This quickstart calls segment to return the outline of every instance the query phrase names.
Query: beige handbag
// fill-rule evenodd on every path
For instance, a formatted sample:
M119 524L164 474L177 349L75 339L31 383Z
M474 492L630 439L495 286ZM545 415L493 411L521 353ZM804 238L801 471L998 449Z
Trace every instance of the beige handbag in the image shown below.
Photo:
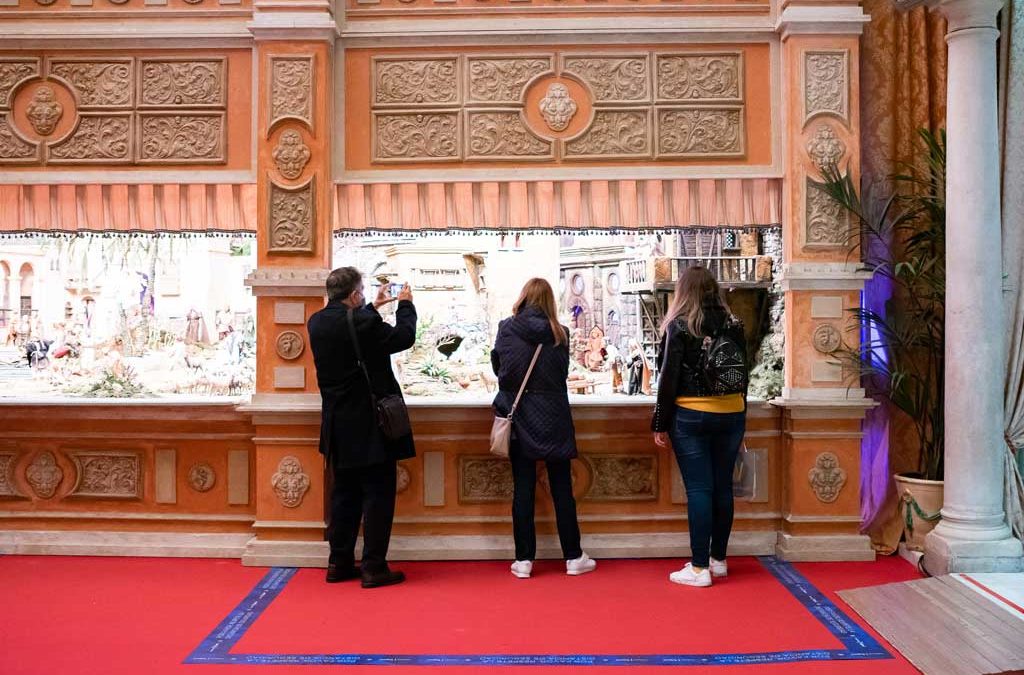
M509 413L506 417L495 416L490 435L490 453L499 457L508 458L509 454L512 428L512 419L516 409L539 355L542 345L537 345L532 359Z

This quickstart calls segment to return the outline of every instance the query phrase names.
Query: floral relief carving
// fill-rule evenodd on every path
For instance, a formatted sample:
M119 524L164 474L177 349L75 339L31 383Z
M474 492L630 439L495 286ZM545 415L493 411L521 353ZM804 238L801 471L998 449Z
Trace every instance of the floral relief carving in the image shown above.
M76 496L134 498L141 496L141 465L139 456L135 454L77 453L72 455L78 469L78 480L72 494Z
M288 330L280 332L276 341L276 352L283 360L293 360L299 357L303 353L305 345L301 334L296 331Z
M411 477L407 468L403 464L398 464L396 472L396 493L400 494L406 491L409 487L411 483Z
M293 180L299 177L311 157L310 149L305 145L299 132L289 129L282 133L273 151L272 156L279 171L284 177Z
M26 115L36 133L42 136L47 136L52 133L63 114L63 106L56 99L56 95L52 87L44 85L37 88L33 94L33 98L26 108Z
M224 162L224 113L201 114L202 113L186 115L162 114L140 115L141 127L140 162L180 163L203 162Z
M0 60L0 106L6 106L10 105L11 94L15 86L20 82L25 79L38 74L39 70L38 62L34 60Z
M848 214L841 206L819 187L821 184L807 177L805 191L806 206L805 211L805 224L806 230L805 243L809 245L830 246L842 246L847 244L850 232L849 218Z
M649 99L649 85L648 60L644 55L637 57L582 57L566 58L565 69L584 79L594 93L596 100L604 102L613 101L644 101Z
M49 146L49 157L53 160L72 162L123 162L131 160L131 149L130 118L126 115L82 115L78 127L70 137L60 143Z
M600 501L624 501L657 499L658 463L656 455L587 454L585 459L592 469L592 483L587 495L587 500Z
M50 73L67 81L78 93L81 108L86 109L92 107L129 107L132 101L132 61L59 61L50 63Z
M12 474L16 457L15 453L0 453L0 496L17 496L20 494L14 482Z
M741 84L742 80L741 56L737 54L725 55L671 55L659 56L657 60L657 86L658 98L666 100L688 100L697 101L720 100L742 100Z
M712 108L687 108L681 109L658 110L658 151L660 155L689 156L717 156L721 155L740 156L744 153L743 118L741 108L716 109Z
M846 147L829 124L821 124L817 128L814 136L807 141L806 150L812 161L819 171L823 171L828 167L837 165L846 152Z
M206 61L143 61L141 65L142 69L140 106L222 106L225 102L224 61L216 60Z
M550 154L551 144L536 137L525 127L518 112L482 112L469 114L469 158L494 158L544 156Z
M848 114L848 82L847 51L837 52L807 52L804 59L805 119L821 113L833 113L845 121Z
M820 502L831 503L836 501L847 480L846 471L840 467L838 456L831 452L822 452L816 457L814 467L809 470L808 475L809 484Z
M304 471L300 462L295 456L285 456L280 461L276 471L271 478L271 485L275 493L283 505L288 508L295 508L299 506L310 486L310 478Z
M524 87L535 76L550 70L551 62L550 58L517 58L513 59L470 59L468 63L469 75L469 99L473 101L493 103L516 103L521 101Z
M0 116L0 163L11 162L29 162L36 161L38 157L38 146L23 139L15 133L8 120L7 116Z
M458 113L452 112L422 114L410 113L389 114L379 113L375 119L375 159L453 159L459 157Z
M313 235L315 202L314 197L314 184L312 180L304 185L293 189L284 187L271 182L269 225L269 252L311 252L313 248Z
M812 337L812 344L817 351L826 354L830 354L840 347L841 343L841 335L839 330L832 324L824 323L817 326L814 331Z
M544 97L540 100L539 105L540 112L548 127L555 132L560 132L566 129L578 108L577 104L571 97L567 86L560 83L551 83Z
M592 124L584 135L566 144L564 153L570 157L648 156L650 152L650 135L648 121L649 117L646 111L602 111L596 113Z
M510 462L500 458L485 456L460 456L459 461L459 502L470 503L510 501L513 493L513 480Z
M211 490L216 482L216 475L215 471L211 465L205 462L201 462L192 466L189 471L187 478L188 484L194 491L202 493Z
M442 59L380 60L374 62L374 103L379 105L456 103L459 99L458 82L458 70L455 58Z
M49 451L44 451L36 456L25 470L25 478L35 494L41 499L49 499L53 497L64 477L64 472L57 463L54 454Z
M311 56L301 57L272 57L271 80L271 124L282 118L296 118L312 126L312 96L313 60Z

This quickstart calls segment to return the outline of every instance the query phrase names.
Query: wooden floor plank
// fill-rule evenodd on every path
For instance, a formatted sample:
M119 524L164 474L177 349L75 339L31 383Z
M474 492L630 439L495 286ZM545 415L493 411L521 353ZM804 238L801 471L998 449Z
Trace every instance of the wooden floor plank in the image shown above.
M983 627L991 633L996 649L1009 653L1009 658L998 663L1008 668L1024 669L1024 620L999 604L995 603L951 576L944 576L939 579L952 601L959 604L961 611L969 614L979 627Z

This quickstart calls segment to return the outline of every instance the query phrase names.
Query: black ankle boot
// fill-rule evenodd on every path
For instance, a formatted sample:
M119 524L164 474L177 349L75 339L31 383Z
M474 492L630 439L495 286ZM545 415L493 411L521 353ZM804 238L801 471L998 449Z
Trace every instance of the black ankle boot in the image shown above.
M392 585L402 583L405 579L404 572L385 569L379 572L371 573L362 572L362 580L361 584L363 588L374 588Z

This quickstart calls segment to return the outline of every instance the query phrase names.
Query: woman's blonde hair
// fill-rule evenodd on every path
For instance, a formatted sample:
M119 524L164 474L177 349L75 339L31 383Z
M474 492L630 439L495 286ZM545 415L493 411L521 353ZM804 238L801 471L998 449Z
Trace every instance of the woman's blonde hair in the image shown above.
M693 266L686 269L677 280L673 298L660 327L661 334L665 334L669 325L680 317L684 317L689 331L694 336L703 336L704 306L709 304L720 306L730 313L730 311L715 277L705 266Z
M565 332L558 320L557 311L553 290L549 282L542 278L532 278L526 282L519 297L513 305L513 315L518 314L527 307L534 306L540 309L549 320L556 345L565 344L567 339Z

